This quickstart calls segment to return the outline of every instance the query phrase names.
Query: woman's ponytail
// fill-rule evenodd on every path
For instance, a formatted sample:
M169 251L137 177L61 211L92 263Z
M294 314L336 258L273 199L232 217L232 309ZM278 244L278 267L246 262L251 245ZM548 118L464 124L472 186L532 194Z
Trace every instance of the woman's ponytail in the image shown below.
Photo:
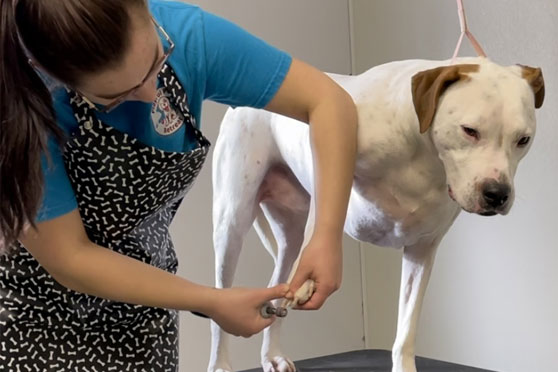
M28 62L29 60L21 44L16 23L16 14L17 0L0 0L0 253L5 253L13 243L21 234L28 223L32 226L41 201L43 185L43 175L41 165L42 154L47 154L47 139L51 134L61 142L62 132L56 124L50 93L42 80Z
M148 19L147 0L0 0L0 253L3 241L4 251L19 237L28 223L33 226L34 220L41 203L44 182L41 161L44 153L48 156L47 143L52 137L62 144L63 133L56 122L50 93L43 81L29 62L29 57L38 62L41 69L51 77L69 87L76 87L84 75L93 74L120 63L129 45L132 10L139 10Z

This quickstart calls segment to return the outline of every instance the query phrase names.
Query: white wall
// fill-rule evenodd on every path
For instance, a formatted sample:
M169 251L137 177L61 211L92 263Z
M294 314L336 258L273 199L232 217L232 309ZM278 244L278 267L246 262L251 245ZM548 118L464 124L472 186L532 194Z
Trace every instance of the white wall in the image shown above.
M340 73L350 73L350 67L348 5L346 0L288 0L263 2L256 0L209 0L196 2L203 8L226 18L240 25L256 35L323 70ZM343 289L336 293L321 311L309 313L291 312L286 320L283 335L284 351L295 359L299 359L355 349L361 349L364 345L359 251L357 243L346 240L345 248ZM180 209L171 230L180 261L179 275L194 281L208 285L214 285L213 250L211 238L211 207L210 158L205 167ZM185 313L181 317L180 352L181 372L205 371L208 361L210 344L209 323ZM239 266L236 284L246 286L266 286L272 271L272 261L252 232L246 242ZM249 340L239 339L234 341L232 349L233 364L237 370L259 366L259 348L261 337L256 336ZM225 107L208 102L203 111L202 129L214 144Z
M417 341L417 354L505 372L554 372L558 370L558 242L558 225L556 215L558 208L558 127L554 118L558 116L556 85L558 81L558 3L554 0L503 0L481 1L465 0L470 28L492 60L505 64L521 63L542 67L546 83L546 102L538 114L538 130L533 147L519 167L516 179L516 202L509 216L489 218L462 214L441 244L424 305ZM441 0L353 0L354 20L354 64L358 73L376 64L393 60L414 58L445 59L450 57L459 35L459 27L455 1ZM369 297L366 305L368 346L390 348L394 337L400 269L400 252L366 246L363 263L366 268L365 284ZM475 54L466 42L462 55Z

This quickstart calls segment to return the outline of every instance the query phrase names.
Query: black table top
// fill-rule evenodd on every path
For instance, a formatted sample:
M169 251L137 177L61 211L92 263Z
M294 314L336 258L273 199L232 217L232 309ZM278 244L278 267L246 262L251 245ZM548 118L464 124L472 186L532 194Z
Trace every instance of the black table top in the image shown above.
M386 350L361 350L297 361L295 363L298 372L391 372L392 365L391 356L391 352ZM449 363L421 357L416 357L416 364L418 372L495 372L486 370ZM261 368L248 370L242 372L262 372Z

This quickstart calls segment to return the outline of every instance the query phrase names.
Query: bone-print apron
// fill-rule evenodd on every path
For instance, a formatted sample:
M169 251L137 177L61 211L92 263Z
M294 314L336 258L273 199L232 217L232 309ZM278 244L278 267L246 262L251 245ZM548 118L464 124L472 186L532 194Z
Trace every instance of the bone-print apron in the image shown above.
M178 315L176 311L115 302L75 292L58 284L18 242L19 249L15 256L0 257L0 371L178 371ZM142 143L98 120L93 109L76 93L70 91L70 101L79 127L66 144L64 154L65 165L77 199L80 214L89 239L97 244L173 273L177 271L177 260L169 232L169 226L182 200L201 168L208 152L209 142L194 125L194 118L189 112L186 94L171 67L167 63L158 75L175 108L183 115L186 128L198 141L197 149L184 153L163 151Z

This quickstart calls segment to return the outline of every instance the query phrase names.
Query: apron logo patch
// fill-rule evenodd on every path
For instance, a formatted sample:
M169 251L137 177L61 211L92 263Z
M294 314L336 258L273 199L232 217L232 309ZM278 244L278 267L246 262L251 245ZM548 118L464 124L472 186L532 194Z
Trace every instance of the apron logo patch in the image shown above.
M174 109L170 101L170 94L166 93L165 89L159 88L157 91L156 97L151 110L151 116L154 127L157 133L161 135L170 135L181 128L184 122L184 118L182 114Z

